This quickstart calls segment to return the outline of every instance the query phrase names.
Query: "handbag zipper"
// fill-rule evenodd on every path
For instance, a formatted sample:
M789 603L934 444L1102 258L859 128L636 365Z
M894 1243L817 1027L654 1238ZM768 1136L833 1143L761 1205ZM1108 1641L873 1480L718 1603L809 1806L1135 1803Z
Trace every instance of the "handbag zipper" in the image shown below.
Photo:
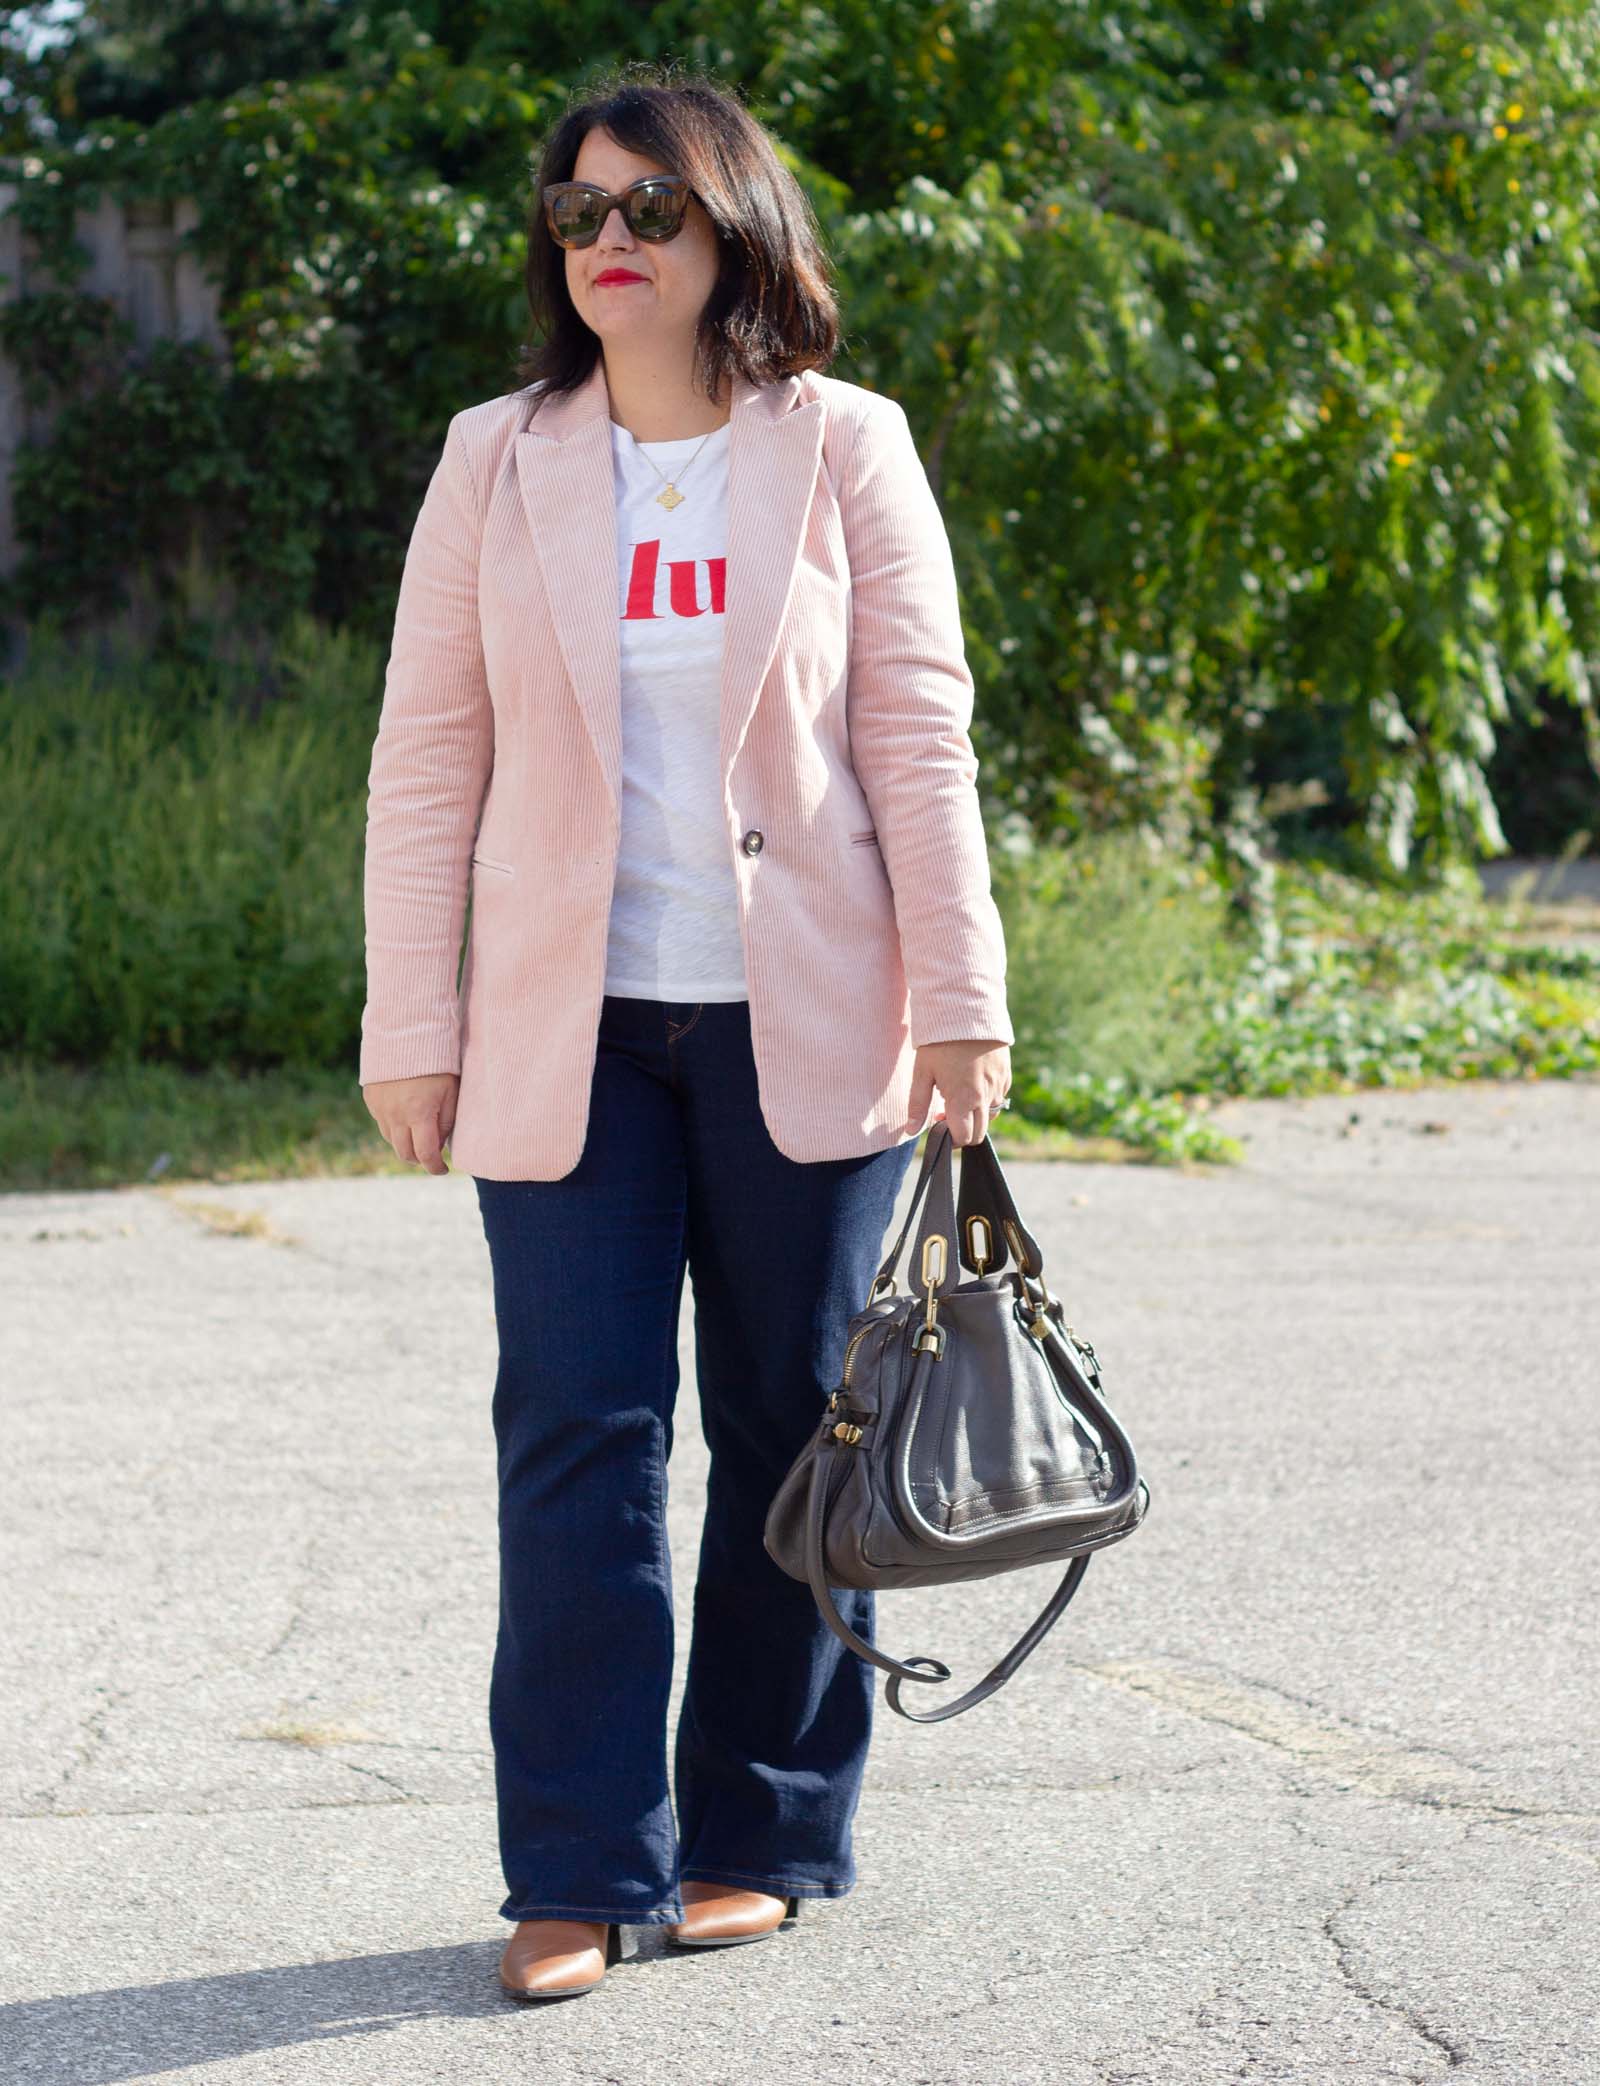
M882 1318L868 1322L857 1329L848 1342L842 1365L841 1384L846 1387L850 1386L856 1352L865 1336L876 1326L883 1323Z
M890 1330L908 1323L909 1315L897 1307L904 1305L915 1305L917 1300L913 1297L896 1298L897 1309L868 1320L857 1328L850 1336L842 1362L840 1388L847 1388L851 1384L857 1352L863 1340L873 1332Z

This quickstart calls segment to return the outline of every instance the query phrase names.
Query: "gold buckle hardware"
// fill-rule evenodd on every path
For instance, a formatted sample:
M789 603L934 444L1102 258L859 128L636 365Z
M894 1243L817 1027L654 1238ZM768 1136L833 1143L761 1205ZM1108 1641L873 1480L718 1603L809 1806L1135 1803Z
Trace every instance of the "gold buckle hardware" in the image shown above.
M1040 1278L1031 1278L1019 1266L1019 1313L1026 1312L1030 1314L1025 1319L1025 1327L1032 1338L1042 1341L1048 1329L1051 1309L1055 1302ZM1030 1279L1038 1280L1040 1294L1037 1299L1030 1294L1028 1284Z
M968 1257L976 1272L981 1276L992 1259L993 1235L989 1221L980 1213L975 1213L967 1219ZM977 1234L981 1231L980 1246Z
M844 1443L855 1444L861 1440L863 1432L863 1425L843 1418L830 1428L824 1421L824 1433ZM829 1394L826 1403L826 1410L835 1411L840 1409L839 1391L835 1390Z
M929 1351L937 1358L943 1355L945 1343L945 1329L938 1325L936 1285L943 1280L947 1263L947 1242L943 1234L931 1233L924 1239L921 1262L921 1279L927 1291L924 1323L918 1330L911 1344L914 1351Z
M1042 1276L1042 1268L1037 1271L1030 1270L1028 1263L1029 1259L1016 1224L1009 1218L1002 1218L1002 1225L1008 1239L1020 1273L1033 1273L1036 1280Z
M1054 1302L1043 1281L1042 1268L1035 1272L1029 1271L1028 1258L1018 1228L1011 1218L1001 1220L1017 1265L1019 1288L1018 1311L1031 1313L1023 1321L1031 1337L1042 1342L1048 1327L1048 1315ZM1030 1279L1038 1285L1039 1295L1037 1299L1028 1290Z

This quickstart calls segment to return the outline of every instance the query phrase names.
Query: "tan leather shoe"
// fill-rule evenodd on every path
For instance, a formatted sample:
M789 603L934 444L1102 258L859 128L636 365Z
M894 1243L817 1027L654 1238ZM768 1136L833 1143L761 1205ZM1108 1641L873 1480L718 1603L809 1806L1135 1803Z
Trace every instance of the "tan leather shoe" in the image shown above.
M519 1922L502 1955L499 1974L502 1987L518 1999L541 1999L580 1995L601 1982L607 1967L621 1957L620 1927L615 1923L560 1919L534 1919Z
M799 1895L777 1896L693 1878L684 1883L682 1890L686 1916L683 1922L666 1925L666 1938L678 1946L719 1946L762 1939L777 1931L784 1922L798 1917Z

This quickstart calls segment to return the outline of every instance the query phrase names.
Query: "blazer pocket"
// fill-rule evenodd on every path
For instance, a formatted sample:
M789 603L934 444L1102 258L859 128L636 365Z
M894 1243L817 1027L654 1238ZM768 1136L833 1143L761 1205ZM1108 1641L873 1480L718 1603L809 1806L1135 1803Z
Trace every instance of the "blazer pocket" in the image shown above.
M504 875L511 876L515 874L514 866L491 858L487 858L475 853L472 857L472 861L476 865Z
M855 833L850 836L851 845L877 844L878 838L875 828Z

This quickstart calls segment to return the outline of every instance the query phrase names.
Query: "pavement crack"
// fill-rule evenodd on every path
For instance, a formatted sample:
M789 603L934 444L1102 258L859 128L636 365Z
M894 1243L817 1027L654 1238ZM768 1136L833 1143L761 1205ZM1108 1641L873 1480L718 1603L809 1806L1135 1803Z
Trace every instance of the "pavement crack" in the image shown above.
M1376 2012L1402 2023L1447 2068L1455 2068L1467 2062L1467 2048L1433 2026L1415 2006L1375 1990L1359 1971L1355 1943L1342 1934L1338 1925L1366 1892L1400 1878L1414 1863L1415 1857L1409 1857L1351 1885L1337 1906L1323 1916L1319 1927L1330 1948L1336 1968L1346 1988Z
M333 1797L282 1803L105 1807L74 1809L48 1808L0 1808L0 1820L15 1822L47 1821L58 1824L175 1818L229 1818L251 1816L283 1816L325 1810L350 1809L374 1810L403 1807L399 1801L379 1803L369 1798ZM407 1802L434 1810L493 1810L493 1799L434 1799L408 1795Z
M349 1742L365 1749L389 1749L412 1753L420 1753L492 1761L494 1756L492 1746L457 1746L417 1742L401 1739L364 1738Z
M99 1706L80 1718L78 1733L72 1742L74 1749L54 1783L42 1793L40 1811L28 1815L51 1815L61 1810L61 1798L108 1745L107 1723L116 1710L129 1700L133 1691L127 1688L101 1689L105 1698Z
M343 1759L339 1764L353 1773L369 1777L395 1790L404 1801L419 1804L425 1803L426 1799L407 1789L398 1780L379 1769Z
M1527 1821L1550 1817L1593 1823L1581 1814L1552 1812L1532 1800L1492 1787L1486 1770L1461 1763L1440 1748L1375 1734L1271 1685L1171 1661L1143 1660L1075 1661L1077 1670L1210 1724L1234 1730L1292 1760L1298 1770L1340 1790L1527 1832ZM1600 1860L1594 1847L1547 1832L1537 1835L1541 1842L1592 1864Z
M315 1532L306 1537L295 1575L294 1589L290 1596L290 1613L278 1635L258 1656L263 1663L279 1656L286 1648L298 1629L309 1624L306 1601L312 1583L311 1564L320 1538Z
M1051 1974L1051 1965L1038 1965L1033 1968L1004 1972L985 1979L982 1996L964 2005L947 2011L940 2017L947 2023L1000 2003L1010 1996L1009 1987Z

